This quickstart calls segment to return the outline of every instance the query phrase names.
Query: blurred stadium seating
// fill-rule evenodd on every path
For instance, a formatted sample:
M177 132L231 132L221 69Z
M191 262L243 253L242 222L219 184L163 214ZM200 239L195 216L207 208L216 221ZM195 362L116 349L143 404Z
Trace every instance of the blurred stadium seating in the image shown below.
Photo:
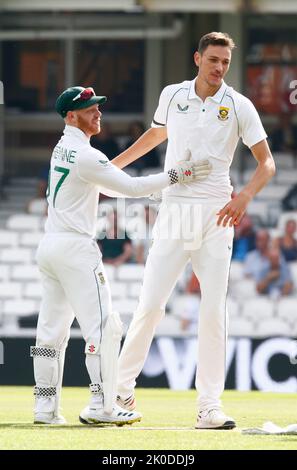
M36 179L14 178L6 189L7 199L1 202L0 251L0 331L18 335L23 333L20 318L35 316L35 324L42 293L39 273L35 260L36 249L39 241L42 236L45 217L25 213L25 209L29 200L34 194L36 183ZM297 263L291 263L295 286L295 294L289 298L283 298L275 302L263 296L257 295L253 281L244 278L242 263L234 260L231 265L228 304L230 331L232 336L266 337L272 335L297 335L297 301L296 297L297 275ZM142 282L144 266L136 264L127 264L116 268L110 265L105 265L111 288L114 308L119 311L127 328L136 307ZM260 218L258 226L267 226L268 221L267 216L274 191L279 195L274 201L278 203L280 195L285 193L285 187L275 181L258 196L256 202L250 206L250 213ZM169 305L169 314L165 316L157 331L157 335L165 334L182 337L193 334L181 331L177 312L173 307L174 315L170 315L170 308L179 294L176 289ZM180 300L179 305L180 312L184 308ZM271 232L277 233L276 228L271 227ZM278 219L279 221L281 214L279 206ZM255 212L255 204L259 204Z

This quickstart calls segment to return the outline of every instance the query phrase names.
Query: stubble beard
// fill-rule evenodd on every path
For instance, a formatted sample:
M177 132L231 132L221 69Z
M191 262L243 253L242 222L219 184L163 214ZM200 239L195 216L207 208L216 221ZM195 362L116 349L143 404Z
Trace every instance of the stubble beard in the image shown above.
M98 125L89 123L88 121L81 116L78 115L77 118L77 123L79 128L87 135L91 136L99 134L101 129L100 126L100 121Z

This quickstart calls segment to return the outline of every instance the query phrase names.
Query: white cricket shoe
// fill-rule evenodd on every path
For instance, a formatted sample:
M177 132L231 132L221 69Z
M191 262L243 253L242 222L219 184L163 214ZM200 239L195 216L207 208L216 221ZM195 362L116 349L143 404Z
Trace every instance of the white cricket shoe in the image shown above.
M34 414L34 424L38 424L59 425L63 425L67 424L67 423L64 417L60 415L59 416L55 416L53 412L37 412L35 413Z
M117 404L122 408L129 411L132 411L136 409L136 401L134 395L132 395L125 399L118 395L117 398Z
M233 418L227 416L219 409L209 409L211 410L206 410L199 412L197 422L196 429L208 429L229 430L235 428L236 424Z
M90 406L85 407L80 414L79 419L82 424L114 424L120 426L127 424L132 424L141 421L142 415L138 412L132 411L128 411L122 408L115 404L113 410L111 414L105 413L103 407L99 408L94 408Z

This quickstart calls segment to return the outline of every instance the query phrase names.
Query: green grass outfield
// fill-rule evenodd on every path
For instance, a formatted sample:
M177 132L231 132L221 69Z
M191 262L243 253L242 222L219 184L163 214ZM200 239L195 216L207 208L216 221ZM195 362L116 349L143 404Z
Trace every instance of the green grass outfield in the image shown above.
M266 421L272 421L278 425L283 426L297 422L297 394L278 394L270 393L225 391L224 396L225 411L237 420L238 428L231 431L199 431L194 429L196 417L196 391L177 392L164 389L138 389L136 396L139 410L143 413L143 420L139 423L121 428L88 426L81 425L78 420L79 411L88 403L88 388L64 388L62 402L63 414L68 421L68 426L52 426L32 425L32 389L28 387L8 387L0 386L0 449L74 449L101 450L126 449L160 450L203 449L297 449L297 436L263 436L241 435L241 428L260 426Z

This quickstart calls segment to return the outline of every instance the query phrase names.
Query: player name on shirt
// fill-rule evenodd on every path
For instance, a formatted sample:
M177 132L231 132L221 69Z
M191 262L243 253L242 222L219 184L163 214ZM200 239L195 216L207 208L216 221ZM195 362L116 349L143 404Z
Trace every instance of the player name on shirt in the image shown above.
M75 154L78 152L75 150L73 150L65 148L61 146L56 146L53 152L53 158L61 161L71 163L75 163Z

